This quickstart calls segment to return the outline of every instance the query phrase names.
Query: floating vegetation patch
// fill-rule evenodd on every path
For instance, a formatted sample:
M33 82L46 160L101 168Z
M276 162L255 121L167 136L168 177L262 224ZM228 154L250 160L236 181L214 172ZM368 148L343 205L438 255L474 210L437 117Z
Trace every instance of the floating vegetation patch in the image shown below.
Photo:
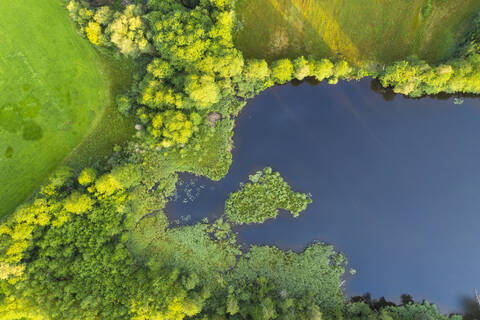
M200 183L198 178L196 179L194 178L187 181L183 179L179 180L177 184L177 189L172 197L171 201L180 201L185 204L190 203L196 200L200 194L202 190L204 190L206 186Z

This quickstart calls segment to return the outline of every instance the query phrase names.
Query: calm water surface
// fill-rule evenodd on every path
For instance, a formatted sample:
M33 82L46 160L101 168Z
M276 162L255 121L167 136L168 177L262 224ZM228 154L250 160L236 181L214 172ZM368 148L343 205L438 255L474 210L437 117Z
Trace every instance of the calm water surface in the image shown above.
M473 295L475 288L480 288L480 98L466 98L463 104L455 105L452 98L442 100L433 98L409 99L398 96L388 102L381 94L372 91L369 79L358 82L342 82L334 86L323 83L315 86L306 83L296 86L291 84L272 88L250 101L238 118L234 139L233 163L227 176L219 182L184 175L187 193L193 193L197 200L189 201L186 195L168 205L168 213L174 217L191 215L193 221L221 216L228 193L238 190L240 182L247 181L249 175L266 166L278 170L295 191L312 193L313 204L297 219L282 215L261 225L244 226L238 229L240 239L247 244L273 244L282 248L300 250L315 240L331 243L346 254L350 266L359 272L347 283L347 295L359 295L369 292L376 298L382 296L397 301L402 292L412 294L415 300L427 299L435 303L444 312L461 311L461 297Z

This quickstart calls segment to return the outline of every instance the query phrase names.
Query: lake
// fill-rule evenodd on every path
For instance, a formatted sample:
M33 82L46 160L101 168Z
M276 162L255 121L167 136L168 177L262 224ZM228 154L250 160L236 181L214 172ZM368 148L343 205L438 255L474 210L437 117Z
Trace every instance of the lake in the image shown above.
M358 273L347 281L346 295L351 296L370 292L373 298L385 297L397 302L402 293L411 294L415 300L426 299L436 304L442 312L461 311L463 297L473 297L475 288L480 288L480 142L480 98L465 97L463 102L453 97L410 99L387 92L381 93L373 81L365 79L358 82L341 82L337 85L300 83L274 87L251 100L238 117L234 138L233 163L227 176L219 182L182 174L183 186L179 187L180 196L178 200L170 202L167 208L169 215L177 218L191 215L193 223L207 216L212 220L223 213L224 203L230 193L238 189L239 183L248 181L248 175L268 166L279 172L295 191L312 193L313 203L296 219L284 214L261 225L252 225L235 228L244 244L268 244L299 251L314 240L330 243L347 256L350 266Z

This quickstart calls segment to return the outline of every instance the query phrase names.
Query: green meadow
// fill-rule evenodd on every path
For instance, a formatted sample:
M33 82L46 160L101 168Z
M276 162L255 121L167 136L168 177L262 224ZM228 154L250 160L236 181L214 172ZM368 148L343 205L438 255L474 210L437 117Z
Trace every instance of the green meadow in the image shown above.
M54 0L43 1L31 0L22 1L0 1L0 88L2 92L0 96L0 203L0 217L10 212L20 203L30 196L53 170L66 160L77 164L90 160L85 155L91 153L100 155L118 139L123 139L120 129L113 130L113 124L123 121L114 111L111 105L111 95L114 85L109 80L112 70L86 40L81 38L68 16L60 1ZM106 134L99 131L99 127L106 127ZM100 145L88 140L101 141ZM117 128L125 127L120 124Z
M464 27L468 26L473 16L480 8L480 1L475 0L301 0L238 0L236 13L242 25L235 38L236 44L248 57L263 58L271 60L284 57L293 58L300 55L312 55L316 57L328 57L341 56L354 63L369 62L388 63L414 54L430 62L438 62L452 55L456 42L463 34Z

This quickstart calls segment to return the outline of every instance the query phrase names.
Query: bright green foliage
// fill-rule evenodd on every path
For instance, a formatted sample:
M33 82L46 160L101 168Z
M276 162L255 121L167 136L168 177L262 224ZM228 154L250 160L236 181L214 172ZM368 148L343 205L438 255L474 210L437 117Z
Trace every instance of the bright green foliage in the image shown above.
M240 103L236 98L235 93L242 80L244 61L242 56L232 45L233 14L229 1L222 1L218 3L202 3L189 9L176 1L149 1L148 6L149 13L145 16L152 30L153 42L157 55L147 66L147 71L138 89L138 104L137 113L140 119L148 128L145 137L151 148L185 147L192 136L212 130L199 130L199 127L208 127L206 121L202 121L210 111L216 111L226 117L231 113L240 109ZM188 114L182 109L196 109L197 112ZM211 147L202 144L200 149L206 149ZM255 88L249 88L245 96ZM203 137L200 141L204 143L207 139ZM222 130L217 125L214 130ZM233 110L229 110L233 104Z
M93 19L94 13L89 8L85 6L85 4L75 0L71 0L66 7L69 12L71 18L78 23L81 27L83 29L85 25L87 25L90 20Z
M140 180L140 171L139 167L134 164L126 164L126 165L115 167L111 172L112 177L120 184L123 189L127 189L132 187L138 184Z
M87 37L90 42L96 45L100 45L103 41L102 40L102 31L101 27L99 23L90 20L85 28L85 32Z
M271 168L267 167L262 171L257 172L256 174L249 177L251 182L244 185L240 190L235 192L230 195L225 204L225 212L231 221L238 224L251 223L261 223L268 219L277 217L279 209L287 210L293 217L297 217L301 211L305 210L308 204L311 203L311 199L305 194L292 191L289 185L283 179L278 172L273 172Z
M322 60L312 62L313 68L312 73L316 80L321 81L332 76L333 72L334 65L333 64L330 60L326 59L322 59Z
M156 58L147 66L147 71L152 74L155 78L160 80L165 79L170 79L174 74L174 70L167 61Z
M280 84L284 84L292 79L294 70L292 62L288 59L280 59L282 60L275 61L272 66L272 77L274 81Z
M107 45L111 43L118 47L123 54L136 57L143 53L149 52L152 48L146 36L146 27L142 17L143 11L141 6L131 5L126 6L123 12L117 12L113 13L110 7L104 6L97 9L90 8L88 4L84 2L79 2L76 0L71 0L67 6L69 12L72 19L78 23L90 42L96 45Z
M433 67L423 61L413 60L400 61L391 66L387 67L385 71L378 76L383 86L391 86L395 92L416 97L426 94L434 94L442 92L452 93L459 92L472 93L476 94L480 93L480 54L472 54L468 56L448 61L444 64L437 67Z
M381 76L382 85L386 86L395 86L395 91L407 95L412 92L415 88L414 77L419 69L413 66L406 61L401 61L387 68L382 78Z
M173 88L166 87L163 81L156 80L151 78L147 76L142 84L143 90L142 96L138 102L149 107L152 109L158 109L162 110L170 107L183 108L186 96L185 94L180 92L176 92Z
M264 81L270 77L270 70L268 65L266 61L264 60L248 60L246 65L243 71L245 80L248 81Z
M72 213L79 214L84 213L92 209L94 202L89 196L85 194L81 194L77 192L73 192L66 200L64 206L65 210Z
M109 14L109 9L99 9L97 14L91 9L83 3L81 3L75 0L71 0L66 7L69 12L71 18L75 21L81 26L80 30L85 33L88 40L93 44L98 46L105 44L107 40L104 35L104 28L102 28L102 24L105 24L112 17Z
M193 132L197 130L200 120L198 113L192 113L188 118L183 112L179 111L168 110L162 113L159 113L153 118L152 123L151 132L154 137L164 137L160 145L167 148L178 144L183 145L187 143Z
M69 179L73 176L73 172L72 169L66 166L59 166L53 173L49 178L49 184L46 185L45 188L46 189L54 188L57 189L64 185L68 182Z
M90 168L85 168L80 174L78 178L78 181L81 185L86 186L87 186L94 182L96 178L96 172L94 169Z
M149 17L151 25L155 32L154 40L155 46L161 55L170 62L173 67L179 69L186 65L191 65L200 60L208 49L210 41L208 29L212 27L212 23L210 19L202 13L198 8L190 11L178 4L173 4L169 5L168 3L162 4L163 10L153 12ZM152 7L156 6L155 1L148 4Z
M104 175L100 177L99 177L95 183L95 187L96 191L100 194L104 194L105 196L109 196L113 194L118 190L121 190L121 186L120 182L113 177L111 173L108 173Z
M233 128L233 120L227 119L217 121L215 128L208 126L199 126L199 130L189 141L183 148L173 147L162 153L150 152L146 154L148 165L144 166L151 168L153 177L167 174L178 171L184 171L206 176L213 180L219 180L226 175L232 161L231 150L231 131ZM193 123L198 119L193 112L190 117Z
M250 98L274 84L273 80L271 78L271 71L266 60L261 60L251 59L246 61L246 63L243 69L243 79L245 80L239 83L238 94L240 96Z
M94 16L94 20L101 25L108 25L112 21L114 13L113 12L108 6L103 6L96 10L96 12Z
M308 60L307 60L302 56L298 58L297 58L293 61L294 71L294 75L292 76L298 80L302 80L306 77L311 76L312 73L310 69L310 64Z
M185 91L189 96L192 100L195 106L200 109L205 109L218 102L220 98L220 92L218 87L215 83L214 78L209 76L202 76L200 77L193 75L187 78L185 85Z
M113 21L109 26L108 30L111 40L111 42L117 46L124 55L137 56L141 53L146 53L151 50L151 46L146 37L145 31L146 27L141 17L142 11L141 6L128 5L122 13L115 13Z
M353 70L353 69L346 60L342 60L335 63L333 73L337 78L347 78L349 75Z
M140 176L139 169L138 167L132 164L128 164L114 168L110 173L107 173L100 177L95 181L95 189L97 193L105 196L109 196L113 195L116 191L123 191L132 187L138 184Z

